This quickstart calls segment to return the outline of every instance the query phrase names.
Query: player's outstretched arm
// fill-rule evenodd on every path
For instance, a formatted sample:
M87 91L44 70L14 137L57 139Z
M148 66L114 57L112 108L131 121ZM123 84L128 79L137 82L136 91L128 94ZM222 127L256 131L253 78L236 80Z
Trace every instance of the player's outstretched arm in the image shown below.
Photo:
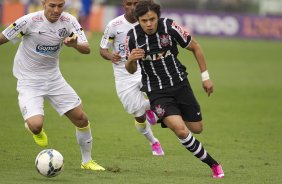
M213 84L209 76L203 51L200 45L196 40L192 40L187 49L193 52L194 56L196 59L198 63L200 70L202 78L202 84L205 91L208 95L209 97L212 92L213 94Z
M199 66L200 70L201 73L207 70L206 62L205 59L203 51L201 47L197 41L193 39L192 38L191 42L187 48L188 50L192 51L197 62Z
M1 45L8 42L9 40L2 34L4 33L0 33L0 45Z
M89 44L87 42L83 43L78 43L77 41L78 37L76 35L74 36L65 38L64 43L66 46L75 48L77 51L83 54L89 54L91 50Z

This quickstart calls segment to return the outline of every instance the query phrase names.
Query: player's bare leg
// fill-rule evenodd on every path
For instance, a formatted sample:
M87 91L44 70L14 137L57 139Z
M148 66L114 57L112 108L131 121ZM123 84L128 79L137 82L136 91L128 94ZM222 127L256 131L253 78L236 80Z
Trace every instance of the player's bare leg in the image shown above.
M48 138L46 134L43 129L43 125L44 117L43 115L36 115L27 119L25 123L25 127L33 136L33 138L36 143L37 144L42 147L46 147L48 144Z

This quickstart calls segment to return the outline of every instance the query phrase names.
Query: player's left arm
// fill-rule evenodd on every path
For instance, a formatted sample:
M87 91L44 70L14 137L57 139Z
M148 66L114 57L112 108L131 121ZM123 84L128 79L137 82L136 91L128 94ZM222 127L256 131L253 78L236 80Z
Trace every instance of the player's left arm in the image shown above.
M202 78L203 86L204 89L208 95L209 97L213 90L213 84L209 76L209 74L208 72L205 58L204 53L199 43L194 39L192 39L188 47L185 48L193 52L195 58L199 66Z
M64 44L69 47L73 47L74 48L79 52L83 54L89 54L91 50L88 42L83 42L79 43L78 40L77 34L76 36L74 33L74 35L70 37L66 37L64 40Z
M64 39L64 41L63 41L66 46L75 48L77 51L83 54L89 54L91 51L90 46L87 39L82 27L81 26L78 21L75 17L67 13L66 14L65 16L70 19L69 23L68 24L68 30L70 34L69 36Z
M4 33L0 33L0 45L1 45L8 42L9 40L2 34Z
M176 22L170 19L167 20L168 30L170 34L177 42L182 48L185 48L193 52L194 56L196 59L199 66L202 77L203 87L207 93L209 97L212 92L213 92L213 84L209 77L209 76L205 59L203 51L199 43L194 39L192 39L192 37L189 33L189 32Z

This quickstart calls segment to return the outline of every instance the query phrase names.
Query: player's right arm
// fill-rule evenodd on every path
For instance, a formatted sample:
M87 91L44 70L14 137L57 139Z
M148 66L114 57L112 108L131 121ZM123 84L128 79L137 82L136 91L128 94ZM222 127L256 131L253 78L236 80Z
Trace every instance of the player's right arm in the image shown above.
M119 64L121 62L122 58L119 52L111 52L110 48L113 48L113 46L115 35L113 31L112 32L111 21L107 26L102 37L100 44L100 54L104 59L109 60L113 63L115 64Z
M4 33L0 33L0 45L1 45L8 42L9 40L2 34Z
M126 42L125 46L126 54L127 62L126 60L125 67L126 69L129 73L134 74L137 70L137 65L138 65L137 61L145 57L145 52L144 50L140 48L136 48L135 42L132 40L135 40L135 36L129 36L132 35L132 31L133 30L129 31L127 36L126 38Z
M10 41L15 44L16 43L18 42L23 35L25 35L29 26L29 21L30 15L26 15L18 19L13 23L3 30L1 34L0 32L0 45L1 45Z
M109 60L113 63L116 64L120 63L122 58L119 53L119 52L110 53L112 52L107 48L101 48L100 46L100 54L104 59Z
M133 49L129 55L127 60L125 64L125 67L128 72L132 74L136 72L137 70L137 62L138 60L143 58L145 56L145 52L144 50L139 48L134 48L136 49Z

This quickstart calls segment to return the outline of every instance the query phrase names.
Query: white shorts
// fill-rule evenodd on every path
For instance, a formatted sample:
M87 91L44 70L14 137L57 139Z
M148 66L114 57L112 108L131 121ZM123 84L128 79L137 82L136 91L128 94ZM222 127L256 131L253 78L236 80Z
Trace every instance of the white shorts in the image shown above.
M19 105L22 115L25 120L35 115L44 115L44 99L46 99L50 102L53 107L61 116L70 110L80 105L81 101L79 97L72 87L68 84L61 75L58 79L50 81L46 81L24 80L18 80L17 85L18 97Z
M116 81L116 84L117 94L119 98L122 103L124 108L129 114L133 114L135 117L139 117L145 114L146 110L150 109L150 104L148 98L147 100L144 93L140 91L141 85L141 80L139 77L139 79L124 81Z

